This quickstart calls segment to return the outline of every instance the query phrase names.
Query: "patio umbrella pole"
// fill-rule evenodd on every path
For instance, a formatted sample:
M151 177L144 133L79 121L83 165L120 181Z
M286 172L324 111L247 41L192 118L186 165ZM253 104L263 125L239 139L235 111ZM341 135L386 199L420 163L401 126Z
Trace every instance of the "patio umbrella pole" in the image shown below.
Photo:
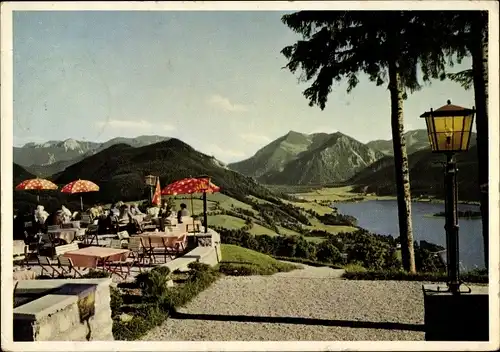
M204 222L204 232L207 233L207 226L208 228L207 219L207 197L206 192L203 192L203 204Z
M191 216L193 220L193 231L195 228L194 212L193 199L193 195L191 192L191 204L192 212Z
M82 196L80 196L81 206L81 211L83 211L83 203Z

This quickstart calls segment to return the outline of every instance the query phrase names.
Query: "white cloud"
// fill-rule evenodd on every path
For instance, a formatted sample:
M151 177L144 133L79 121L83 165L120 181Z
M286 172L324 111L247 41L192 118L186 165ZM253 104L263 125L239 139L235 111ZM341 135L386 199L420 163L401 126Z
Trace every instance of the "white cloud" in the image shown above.
M39 136L18 136L14 135L13 138L13 142L14 146L18 147L22 147L23 146L27 143L33 142L36 143L42 143L48 141L50 138Z
M211 144L206 147L207 148L202 149L205 154L214 156L215 157L220 160L225 162L227 160L232 160L245 157L245 153L242 152L242 151L231 149L226 148L222 148L215 144Z
M243 112L248 111L248 110L247 106L240 104L232 103L228 98L218 95L213 95L208 99L207 100L207 104L208 104L224 111L229 112Z
M315 128L309 132L309 134L322 133L326 133L330 134L338 132L338 130L331 127L321 126Z
M248 133L246 134L241 134L240 137L245 141L249 143L259 144L262 143L267 143L271 141L270 138L264 135L260 135Z
M160 124L152 123L148 121L144 120L122 120L113 119L99 122L98 127L104 127L117 128L128 129L149 130L153 129L157 130L170 131L176 130L175 126L170 125L166 124Z

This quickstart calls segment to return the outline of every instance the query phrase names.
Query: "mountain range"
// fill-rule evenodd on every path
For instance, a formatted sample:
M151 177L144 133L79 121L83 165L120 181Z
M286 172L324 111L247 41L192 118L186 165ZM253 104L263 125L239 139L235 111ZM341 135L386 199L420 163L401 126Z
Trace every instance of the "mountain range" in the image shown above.
M404 134L407 151L408 156L409 155L421 150L429 148L429 143L427 131L426 129L410 130ZM387 155L393 156L393 145L392 140L374 140L365 144L371 148L379 151ZM476 134L472 133L470 142L471 146L475 145L476 141Z
M61 171L67 167L107 148L114 145L122 143L135 147L139 147L165 141L170 137L154 136L141 136L134 138L117 137L102 143L67 139L63 141L50 141L43 143L28 143L21 147L14 147L13 154L13 160L28 171L40 177L45 177Z
M14 183L35 175L50 178L60 185L78 178L93 180L100 185L99 200L104 201L145 198L144 176L149 173L159 175L162 185L176 179L203 174L210 174L216 183L223 187L224 192L240 199L248 195L255 195L261 198L274 196L263 184L300 185L334 184L339 183L354 185L356 191L395 195L394 170L394 160L390 153L391 141L374 141L364 144L340 132L329 134L325 133L305 134L291 131L259 150L251 158L227 165L196 150L179 140L167 137L153 136L142 136L135 138L115 138L104 143L83 142L70 139L63 141L51 141L41 144L29 143L20 148L14 148ZM440 156L430 153L425 129L406 132L408 149L412 194L442 196L442 170L436 163ZM474 145L475 139L473 135L470 151L460 155L459 189L462 199L473 200L478 196L475 186L477 170L477 158Z
M134 147L124 144L116 144L84 159L68 167L63 171L52 176L53 181L58 184L64 184L79 178L86 179L96 182L100 187L99 198L109 201L124 200L131 200L144 198L144 179L147 174L159 175L162 186L181 178L194 177L207 174L211 176L214 183L221 187L226 194L241 198L247 195L254 195L265 199L272 195L270 191L257 183L253 179L228 169L217 159L197 151L185 143L175 138L170 139L157 143L140 147Z
M290 131L290 132L258 150L254 156L240 162L228 164L229 168L255 178L260 182L267 184L318 184L330 182L341 182L347 180L357 172L383 157L383 153L368 146L340 132L329 134L325 133L307 134Z
M430 149L422 149L409 155L408 160L410 175L410 183L412 196L430 196L443 199L445 194L444 185L444 156L438 153L432 153ZM346 182L354 186L354 192L375 193L379 195L396 195L396 189L394 167L394 158L391 156L386 156L363 170ZM457 179L457 183L459 198L463 200L474 201L479 200L477 153L477 147L475 144L467 151L456 155L458 167Z

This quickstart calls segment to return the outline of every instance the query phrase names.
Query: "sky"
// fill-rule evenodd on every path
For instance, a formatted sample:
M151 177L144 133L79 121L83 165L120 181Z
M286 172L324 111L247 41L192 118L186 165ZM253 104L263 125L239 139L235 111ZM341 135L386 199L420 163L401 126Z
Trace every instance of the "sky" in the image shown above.
M361 74L358 86L348 95L345 82L334 86L325 109L310 107L302 93L309 85L298 82L298 76L283 68L288 62L280 52L285 46L293 44L300 38L280 21L285 12L271 11L208 11L204 12L184 11L60 11L18 11L13 14L14 104L14 146L21 146L29 142L72 139L100 142L119 136L160 135L178 138L195 148L224 162L234 162L250 157L260 148L291 130L303 133L340 131L364 143L371 140L391 138L389 92L386 86L378 87ZM419 117L423 112L443 106L449 98L455 105L470 107L474 106L473 91L465 91L459 84L449 81L435 81L409 97L404 104L405 130L425 128L425 122ZM455 72L471 67L470 58L456 64L451 71Z

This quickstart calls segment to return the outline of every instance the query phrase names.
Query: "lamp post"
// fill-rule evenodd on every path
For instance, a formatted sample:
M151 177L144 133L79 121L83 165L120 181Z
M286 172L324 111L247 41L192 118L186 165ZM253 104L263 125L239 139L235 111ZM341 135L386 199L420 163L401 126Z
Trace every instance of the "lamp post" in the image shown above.
M445 209L446 219L445 223L447 255L448 287L449 291L455 295L460 294L459 265L459 247L458 234L459 230L457 212L457 190L456 177L457 171L455 156L456 153L466 151L469 147L471 133L475 110L452 105L449 99L446 105L436 110L431 110L419 116L426 119L427 130L432 152L446 154L445 175Z
M145 182L150 188L150 202L152 202L153 196L153 188L155 187L157 179L157 176L151 175L147 175L145 178Z
M206 233L208 232L207 215L207 196L206 194L209 188L210 182L210 177L206 175L205 175L197 177L200 178L205 179L206 183L205 182L205 186L203 189L203 206L204 232Z

